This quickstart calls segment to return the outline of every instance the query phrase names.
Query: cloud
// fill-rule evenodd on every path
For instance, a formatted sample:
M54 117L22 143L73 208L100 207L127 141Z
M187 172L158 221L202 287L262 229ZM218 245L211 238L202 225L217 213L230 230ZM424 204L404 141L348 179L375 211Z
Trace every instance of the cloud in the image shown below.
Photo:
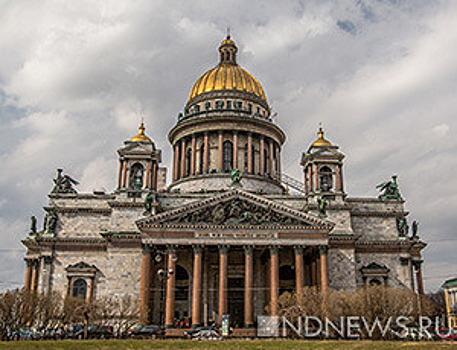
M163 151L164 165L170 166L170 148L166 137L185 104L190 89L198 76L217 63L217 47L228 26L239 47L239 62L261 81L288 139L283 152L283 167L287 173L301 179L299 156L314 139L317 125L322 120L329 139L345 152L345 182L350 196L376 196L376 184L397 173L412 218L420 219L425 240L449 239L449 245L431 243L425 252L426 286L435 289L441 281L431 278L439 268L450 271L455 262L453 253L448 247L455 247L452 232L457 223L453 213L457 197L453 176L457 171L457 142L452 136L457 127L455 117L457 106L455 53L457 5L453 1L329 0L293 1L213 1L175 2L138 0L127 2L117 0L65 2L53 0L35 2L16 0L0 4L0 49L3 54L0 61L0 136L2 141L0 183L0 242L7 247L17 247L32 214L41 216L56 168L60 167L80 181L79 190L114 189L118 165L116 151L125 140L135 135L141 118L146 121L146 131ZM23 268L22 255L13 254L5 261L18 276ZM1 271L4 281L13 276Z

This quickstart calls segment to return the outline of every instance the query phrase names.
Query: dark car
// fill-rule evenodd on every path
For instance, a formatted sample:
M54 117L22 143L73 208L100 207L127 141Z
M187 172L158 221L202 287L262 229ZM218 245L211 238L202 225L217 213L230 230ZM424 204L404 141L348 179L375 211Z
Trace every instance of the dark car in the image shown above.
M165 331L163 328L156 325L139 325L134 328L128 333L130 337L137 338L147 338L152 337L152 338L164 336L165 335Z

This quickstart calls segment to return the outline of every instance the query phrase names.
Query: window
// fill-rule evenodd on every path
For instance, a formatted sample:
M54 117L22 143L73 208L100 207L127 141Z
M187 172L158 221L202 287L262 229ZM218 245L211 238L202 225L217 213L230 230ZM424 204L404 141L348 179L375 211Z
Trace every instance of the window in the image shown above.
M233 146L232 142L226 140L223 144L223 171L225 172L229 172L232 170L233 166Z
M130 173L130 185L129 187L135 190L141 190L143 187L143 170L144 172L143 166L139 163L135 163L132 167Z
M333 185L332 176L332 171L329 167L325 166L323 166L319 171L319 187L321 191L326 192L327 192L332 189Z
M230 110L231 108L232 110L232 101L228 100L227 103L226 109Z
M204 163L204 144L202 143L200 150L200 158L199 169L199 173L203 173Z
M210 102L206 102L205 105L205 110L207 111L211 109L211 103Z
M248 113L251 114L252 114L252 108L253 106L250 102L248 105Z
M238 101L237 101L233 104L235 105L235 109L237 110L241 110L242 108L242 102Z
M177 302L182 301L186 301L188 300L189 292L189 275L186 270L182 266L178 265L176 265L176 284L175 299Z
M265 149L263 150L264 154L264 174L270 173L269 172L268 170L269 166L269 154L267 150L268 149Z
M185 172L187 177L188 176L190 175L191 165L191 156L192 152L191 148L188 148L186 154L186 167Z
M246 143L244 147L244 170L247 174L248 170L248 143Z
M84 299L86 299L87 289L87 282L83 279L80 278L75 281L74 282L72 288L72 296L75 297L80 297Z
M196 113L200 112L200 106L198 105L194 105L194 112Z
M217 101L216 102L216 109L222 109L224 105L224 101L220 100L219 100Z

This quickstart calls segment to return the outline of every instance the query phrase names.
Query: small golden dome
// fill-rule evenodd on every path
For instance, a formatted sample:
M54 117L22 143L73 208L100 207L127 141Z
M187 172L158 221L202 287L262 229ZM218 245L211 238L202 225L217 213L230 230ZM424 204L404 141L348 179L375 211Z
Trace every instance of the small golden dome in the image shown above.
M320 125L318 132L318 138L317 140L313 142L312 146L322 147L323 146L332 146L332 145L329 141L324 138L324 132L321 126Z
M266 102L267 100L266 95L262 86L253 75L241 67L236 62L236 58L237 48L235 43L228 34L226 38L219 47L220 57L220 63L215 67L203 74L195 83L189 95L188 102L197 96L204 93L227 90L233 90L252 94L262 99Z
M139 133L135 136L130 139L131 142L143 142L152 143L152 141L149 137L144 134L145 127L143 122L142 121L139 127Z

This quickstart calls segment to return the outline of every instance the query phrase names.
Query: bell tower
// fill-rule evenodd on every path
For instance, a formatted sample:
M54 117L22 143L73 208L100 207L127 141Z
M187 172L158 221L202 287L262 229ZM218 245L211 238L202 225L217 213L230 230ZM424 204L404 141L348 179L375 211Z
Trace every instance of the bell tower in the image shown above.
M141 193L157 189L158 171L161 160L161 151L156 148L154 143L145 133L144 123L142 122L139 127L139 133L129 140L124 142L125 146L118 150L119 158L119 170L117 192L127 192L130 197L141 197Z
M312 143L307 152L303 152L301 163L304 172L305 194L308 198L324 196L329 199L341 199L345 196L343 182L343 160L345 156L337 150L339 147L334 145L324 138L324 131L320 125L318 132L318 139Z

